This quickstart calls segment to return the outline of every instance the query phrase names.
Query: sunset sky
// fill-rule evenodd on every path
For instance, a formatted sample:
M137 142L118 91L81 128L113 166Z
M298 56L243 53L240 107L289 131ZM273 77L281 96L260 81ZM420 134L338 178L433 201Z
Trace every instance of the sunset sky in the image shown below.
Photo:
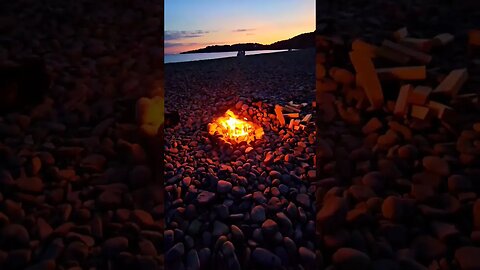
M315 0L165 0L165 54L175 54L186 51L205 47L209 45L219 45L255 42L266 44L290 38L299 34L314 31L315 27Z

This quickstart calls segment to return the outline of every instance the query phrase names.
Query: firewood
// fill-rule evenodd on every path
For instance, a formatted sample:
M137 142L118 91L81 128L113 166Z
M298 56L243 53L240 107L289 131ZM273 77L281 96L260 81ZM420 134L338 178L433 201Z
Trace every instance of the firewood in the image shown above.
M368 43L360 39L357 39L353 41L352 46L352 50L357 52L361 52L368 56L368 57L373 58L376 56L377 47L374 45Z
M408 105L408 98L413 90L413 86L409 84L405 85L403 85L400 89L398 97L396 101L394 110L394 114L399 117L403 117L407 113Z
M404 28L401 28L394 32L393 35L394 39L398 41L403 39L407 37L408 35L408 31L407 27L402 27Z
M468 78L468 74L467 69L458 69L451 71L444 79L433 91L433 93L446 95L452 97L454 97L462 87Z
M291 129L293 129L294 124L295 120L293 119L291 119L289 123L289 124L288 128Z
M360 79L361 84L365 91L366 95L374 109L378 109L382 107L384 99L382 89L377 75L373 64L370 58L359 52L352 51L354 52L350 52L350 58L353 65Z
M284 114L284 117L294 118L298 118L300 117L299 113L286 113L288 114Z
M284 108L285 111L292 112L298 112L298 114L301 110L296 108L289 105L285 105Z
M372 58L380 57L399 64L406 64L410 59L410 57L399 53L383 46L382 47L378 47L372 44L370 44L360 39L355 39L352 44L352 50L356 52L360 52L369 57Z
M433 39L433 45L434 45L438 46L443 45L441 46L446 45L454 40L454 36L452 34L448 33L437 34Z
M411 116L418 119L423 120L427 119L430 113L430 108L422 106L416 105L412 105L411 110Z
M424 64L426 64L430 62L432 58L430 55L397 43L388 40L384 40L382 44L384 46L393 50L397 51L414 59Z
M387 80L391 79L408 80L424 80L426 77L426 66L408 66L406 67L401 67L381 68L376 70L377 73L380 79L384 79Z
M308 114L300 121L306 123L307 123L311 120L312 116L312 114Z
M429 101L427 105L432 111L435 116L439 119L445 121L450 122L454 121L455 115L454 109L450 107L435 101Z
M275 105L275 111L277 118L279 121L281 126L284 126L285 124L285 119L282 112L283 109L282 106L278 105Z
M417 86L411 93L409 96L408 101L408 103L418 105L424 105L427 101L429 96L432 91L432 88L427 86Z

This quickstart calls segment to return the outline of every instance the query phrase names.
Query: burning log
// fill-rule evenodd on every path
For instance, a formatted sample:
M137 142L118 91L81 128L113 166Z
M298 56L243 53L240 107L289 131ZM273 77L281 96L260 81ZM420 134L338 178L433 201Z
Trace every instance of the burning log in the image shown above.
M232 111L228 110L225 114L225 116L217 118L216 120L208 125L208 130L209 134L214 135L219 134L224 141L232 143L238 143L244 141L248 143L261 138L264 134L263 128L253 122L249 122L245 117L244 120L238 118Z

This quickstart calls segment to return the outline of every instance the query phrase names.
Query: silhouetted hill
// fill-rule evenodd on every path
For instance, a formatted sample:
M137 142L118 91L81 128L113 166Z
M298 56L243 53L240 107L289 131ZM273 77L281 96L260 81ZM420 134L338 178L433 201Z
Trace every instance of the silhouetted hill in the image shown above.
M310 48L315 46L315 39L314 32L301 34L286 40L278 41L268 45L257 43L245 43L229 45L214 45L199 49L183 52L181 54L196 53L221 52L239 51L241 50L245 51L260 50L270 50L293 49L299 49Z

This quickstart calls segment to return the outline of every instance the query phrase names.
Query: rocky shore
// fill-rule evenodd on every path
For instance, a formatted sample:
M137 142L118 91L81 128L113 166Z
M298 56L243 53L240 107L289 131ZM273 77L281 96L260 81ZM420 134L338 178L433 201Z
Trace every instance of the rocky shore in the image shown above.
M478 3L466 1L448 3L435 1L341 1L343 5L335 5L328 14L319 8L317 19L317 81L319 108L319 142L317 195L317 248L322 269L480 269L479 213L479 153L478 148L480 109L478 100L479 72L478 56L470 43L469 30L478 28ZM362 50L352 43L359 39L373 45L373 61L376 71L360 74L368 80L359 80L358 60L350 51ZM386 56L385 44L390 45L395 42L411 48L414 52L403 50L412 58L402 64L398 63L405 55L394 49ZM381 77L379 69L401 66L411 73L398 72L391 80ZM449 39L433 38L442 33ZM371 101L381 105L371 109ZM445 87L446 82L452 82L451 86Z
M309 184L316 178L315 163L315 126L312 122L303 130L293 130L281 125L275 114L274 106L291 102L308 104L302 109L306 113L314 113L312 102L315 96L313 50L292 52L185 63L167 64L165 68L166 86L166 111L179 111L180 125L165 130L165 215L166 219L165 242L166 250L165 257L166 267L170 269L316 269L314 246L315 227L314 186ZM229 110L263 127L265 136L249 145L245 143L230 144L208 134L206 125Z
M159 138L147 138L139 134L135 118L135 103L138 97L162 94L162 66L163 6L155 1L36 1L22 0L2 3L0 11L0 65L4 67L21 66L26 59L40 59L50 82L45 89L30 84L20 89L14 88L18 81L6 79L5 85L14 87L13 95L7 94L12 88L0 88L2 101L13 97L21 105L13 109L1 102L7 112L0 117L0 269L160 269L162 264L163 238L163 207L161 203L163 191L154 185L160 176L158 155L161 150ZM43 96L39 104L24 105L23 98L29 99L30 95ZM20 75L19 81L30 81L32 77Z

